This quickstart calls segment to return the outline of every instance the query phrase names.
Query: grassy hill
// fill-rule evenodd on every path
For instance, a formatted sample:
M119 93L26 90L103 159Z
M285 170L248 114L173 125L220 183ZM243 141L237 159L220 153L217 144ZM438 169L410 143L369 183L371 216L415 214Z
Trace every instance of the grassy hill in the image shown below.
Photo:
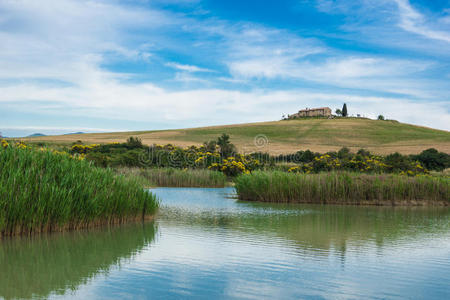
M196 145L202 144L204 141L214 139L223 133L229 134L232 142L236 145L241 152L251 152L258 151L269 152L273 154L288 153L309 149L313 151L322 152L337 150L344 146L354 150L365 148L375 153L384 154L397 151L405 154L418 153L425 149L432 147L450 154L450 132L390 121L382 121L357 118L341 118L337 119L304 119L242 124L173 130L145 131L106 133L78 134L28 138L28 140L37 141L48 141L58 143L69 143L80 140L86 143L104 143L125 141L129 136L139 136L145 144L163 144L170 143L181 146Z

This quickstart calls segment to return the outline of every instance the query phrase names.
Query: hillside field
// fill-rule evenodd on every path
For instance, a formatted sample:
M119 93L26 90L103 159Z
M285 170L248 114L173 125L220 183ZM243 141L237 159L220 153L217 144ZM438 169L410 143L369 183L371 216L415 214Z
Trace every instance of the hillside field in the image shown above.
M181 146L200 145L205 141L215 139L223 133L229 134L232 142L236 145L241 153L247 153L257 151L268 152L272 154L291 153L301 150L309 149L313 151L322 152L337 150L345 146L354 151L363 148L379 154L398 152L405 154L414 154L429 148L435 148L443 152L450 153L450 132L401 123L394 121L382 121L358 118L339 118L335 119L303 119L241 124L195 128L172 130L96 133L33 137L24 139L30 141L44 141L61 144L68 144L80 140L84 143L99 143L122 142L131 136L139 136L145 145L170 143Z

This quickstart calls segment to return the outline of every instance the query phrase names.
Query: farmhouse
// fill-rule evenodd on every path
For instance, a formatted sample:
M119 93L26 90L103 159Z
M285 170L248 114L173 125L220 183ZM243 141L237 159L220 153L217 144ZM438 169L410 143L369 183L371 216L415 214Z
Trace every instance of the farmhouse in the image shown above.
M327 117L331 116L331 109L328 107L321 107L319 108L308 108L301 110L297 113L289 116L290 119L300 117L308 117L323 116Z

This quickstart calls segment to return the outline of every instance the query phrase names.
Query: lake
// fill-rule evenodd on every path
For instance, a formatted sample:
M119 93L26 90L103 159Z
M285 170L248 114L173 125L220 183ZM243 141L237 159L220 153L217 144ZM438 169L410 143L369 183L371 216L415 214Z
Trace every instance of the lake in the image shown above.
M152 191L161 199L161 209L155 221L142 224L131 224L81 231L5 239L0 241L0 297L7 299L21 298L134 299L178 299L182 298L203 299L258 299L265 298L288 299L450 299L450 209L443 207L374 207L270 204L236 201L233 188L214 189L194 188L157 188Z

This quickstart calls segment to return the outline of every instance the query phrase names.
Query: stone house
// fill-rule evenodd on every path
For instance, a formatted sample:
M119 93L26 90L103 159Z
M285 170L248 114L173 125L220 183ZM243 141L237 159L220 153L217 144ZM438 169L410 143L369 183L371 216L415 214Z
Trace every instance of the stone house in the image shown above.
M300 117L314 117L319 116L330 117L332 114L332 112L330 108L328 107L322 107L318 108L312 108L310 109L308 108L301 110L297 113L289 116L290 119Z

